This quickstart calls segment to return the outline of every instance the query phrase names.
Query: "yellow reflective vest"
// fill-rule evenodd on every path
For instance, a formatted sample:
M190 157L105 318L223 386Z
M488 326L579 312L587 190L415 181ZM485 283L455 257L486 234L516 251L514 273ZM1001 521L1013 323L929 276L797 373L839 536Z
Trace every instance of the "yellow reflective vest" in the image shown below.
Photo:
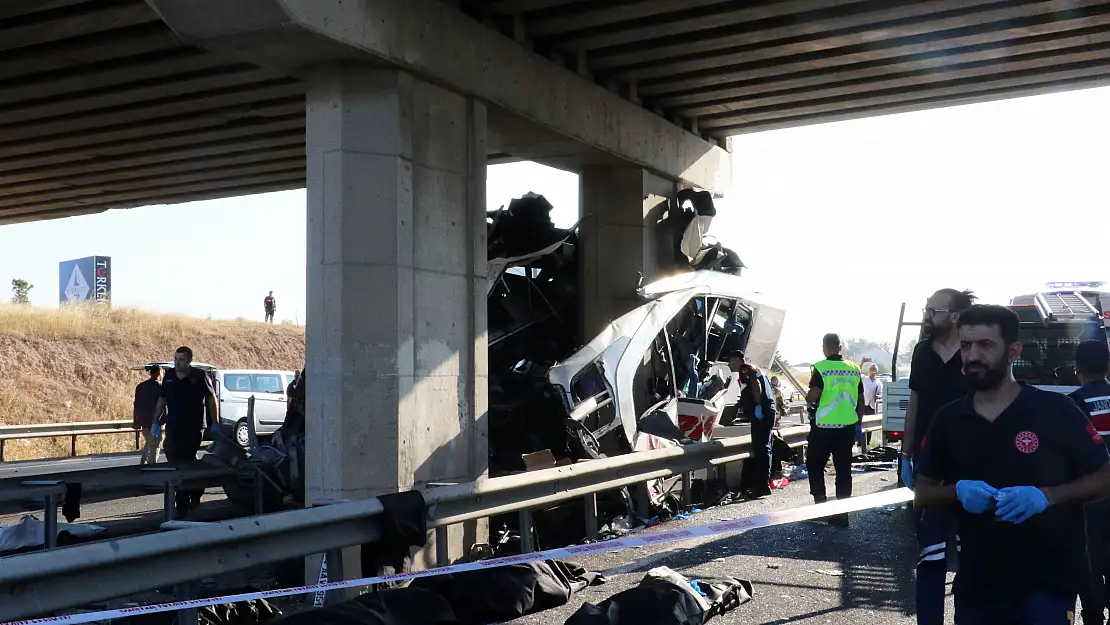
M858 390L861 380L861 371L858 365L848 360L835 360L827 359L814 365L815 370L821 375L823 387L815 417L815 421L818 427L855 425L859 419L857 412Z

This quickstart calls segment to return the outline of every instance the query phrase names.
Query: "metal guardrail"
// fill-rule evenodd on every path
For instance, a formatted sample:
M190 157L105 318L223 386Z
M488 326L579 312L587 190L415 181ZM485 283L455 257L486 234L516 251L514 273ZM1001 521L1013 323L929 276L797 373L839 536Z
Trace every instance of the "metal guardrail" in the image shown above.
M38 438L71 437L70 457L77 456L77 437L82 436L127 433L135 433L136 449L140 448L140 433L132 428L132 421L114 420L112 421L102 421L4 426L0 426L0 462L4 462L4 447L6 441Z
M384 511L378 499L366 499L180 529L166 533L76 546L0 559L0 620L25 618L258 566L313 555L376 540L381 536L377 518ZM596 506L591 520L590 505L598 493L659 478L680 476L688 488L690 472L749 458L750 435L648 452L642 452L470 483L441 486L425 491L430 527L436 528L437 542L447 538L447 525L514 511L530 516L531 509L581 497L587 500L587 521L596 524ZM800 426L779 430L784 440L792 446L803 445L810 427ZM864 421L866 431L881 429L881 418L868 416ZM439 545L440 560L447 551Z

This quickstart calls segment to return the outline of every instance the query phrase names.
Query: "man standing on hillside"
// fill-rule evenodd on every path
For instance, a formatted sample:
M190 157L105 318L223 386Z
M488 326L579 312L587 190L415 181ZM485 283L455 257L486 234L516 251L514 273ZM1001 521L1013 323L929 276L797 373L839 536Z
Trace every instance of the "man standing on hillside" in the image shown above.
M135 390L133 412L133 428L141 432L143 443L140 465L154 465L157 461L160 438L153 435L152 428L153 422L161 420L162 411L155 412L161 396L161 368L155 364L146 368L150 378L137 385Z
M183 346L177 349L174 355L174 371L168 374L161 386L161 394L154 415L163 415L165 437L164 450L169 463L190 463L195 461L205 430L218 421L218 416L215 396L211 383L204 372L191 366L193 354L191 349ZM183 518L199 503L204 490L196 491L179 490L175 501L177 512L176 518Z
M273 323L273 319L276 312L276 299L273 294L273 291L269 291L268 295L264 299L265 321L269 323Z

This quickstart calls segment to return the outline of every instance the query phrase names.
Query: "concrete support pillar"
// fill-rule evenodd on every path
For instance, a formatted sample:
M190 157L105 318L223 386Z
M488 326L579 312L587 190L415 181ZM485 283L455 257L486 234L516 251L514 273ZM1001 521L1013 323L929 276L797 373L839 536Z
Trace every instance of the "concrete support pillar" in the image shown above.
M580 233L582 252L580 258L582 315L584 338L588 341L610 321L643 303L635 292L642 278L645 284L677 272L681 267L676 261L676 241L674 231L667 219L671 201L677 191L676 184L636 166L597 166L585 168L580 175L580 209L583 220Z
M440 482L463 482L483 478L487 471L487 394L485 170L487 165L485 105L396 70L337 67L322 69L310 80L307 104L308 265L307 270L307 501L365 498ZM474 527L452 529L452 555L486 538ZM344 555L345 578L359 574L357 553ZM423 562L434 562L434 536L430 536Z

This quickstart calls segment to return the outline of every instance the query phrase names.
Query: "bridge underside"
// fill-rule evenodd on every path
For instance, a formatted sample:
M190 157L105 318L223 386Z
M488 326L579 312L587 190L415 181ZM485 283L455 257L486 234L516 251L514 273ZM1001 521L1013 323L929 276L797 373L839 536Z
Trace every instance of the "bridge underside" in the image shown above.
M522 54L538 54L617 97L713 142L742 133L1104 84L1110 80L1110 1L941 0L925 2L782 0L740 3L720 0L648 0L606 3L560 0L457 0L446 3L519 44ZM0 224L157 203L169 203L303 187L305 183L305 84L278 71L185 45L142 0L9 0L0 7ZM490 162L527 158L571 169L619 161L618 157L531 122L508 107L489 106Z

